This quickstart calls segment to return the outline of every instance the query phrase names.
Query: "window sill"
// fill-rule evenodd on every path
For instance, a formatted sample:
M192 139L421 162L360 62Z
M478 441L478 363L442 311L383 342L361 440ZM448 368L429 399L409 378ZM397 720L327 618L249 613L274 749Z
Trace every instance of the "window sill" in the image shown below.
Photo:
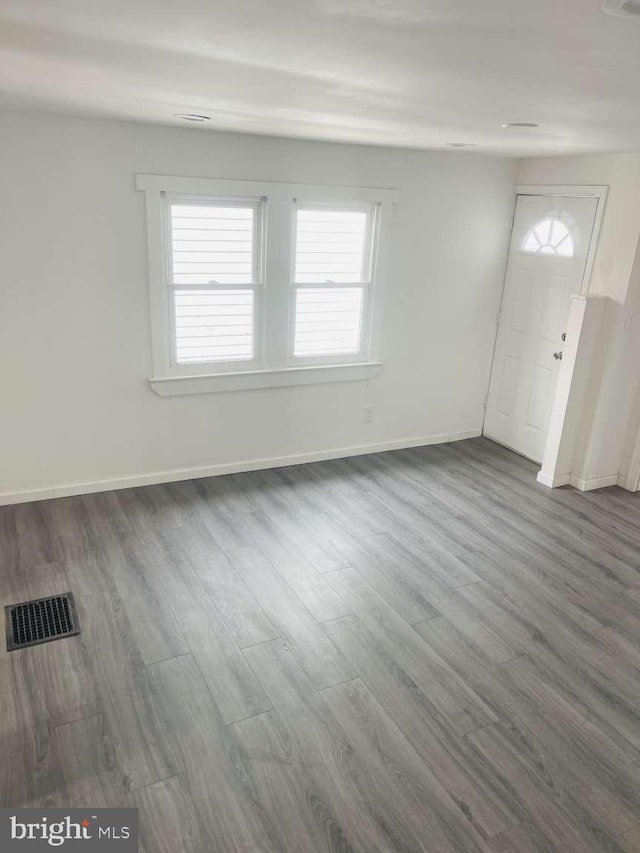
M252 371L202 375L179 376L162 378L153 378L149 380L150 386L155 393L162 397L282 387L309 385L332 382L341 382L367 380L379 375L383 366L380 362L356 363L289 368L274 370L256 370Z

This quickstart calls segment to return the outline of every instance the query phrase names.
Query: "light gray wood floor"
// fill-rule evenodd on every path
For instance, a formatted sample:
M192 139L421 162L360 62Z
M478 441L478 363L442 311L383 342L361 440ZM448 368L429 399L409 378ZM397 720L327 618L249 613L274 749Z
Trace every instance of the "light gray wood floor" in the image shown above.
M138 806L146 853L373 851L492 853L640 851L640 497L615 488L584 494L565 489L551 491L535 483L535 466L484 439L295 467L0 508L0 594L3 604L70 590L76 594L82 635L0 656L0 806Z

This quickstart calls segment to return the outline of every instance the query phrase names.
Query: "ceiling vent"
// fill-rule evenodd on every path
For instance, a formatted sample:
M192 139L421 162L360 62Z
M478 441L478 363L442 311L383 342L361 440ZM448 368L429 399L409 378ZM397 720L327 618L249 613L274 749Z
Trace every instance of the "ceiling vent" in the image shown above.
M619 17L640 17L640 0L603 0L602 4L602 8L607 14Z

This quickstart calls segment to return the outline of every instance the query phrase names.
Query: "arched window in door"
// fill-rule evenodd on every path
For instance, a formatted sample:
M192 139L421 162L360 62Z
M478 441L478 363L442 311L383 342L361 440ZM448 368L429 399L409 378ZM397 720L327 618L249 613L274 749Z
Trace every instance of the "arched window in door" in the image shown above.
M560 212L555 212L540 220L528 231L521 245L521 251L534 254L554 255L563 258L574 258L575 251L574 238L572 234L570 225Z

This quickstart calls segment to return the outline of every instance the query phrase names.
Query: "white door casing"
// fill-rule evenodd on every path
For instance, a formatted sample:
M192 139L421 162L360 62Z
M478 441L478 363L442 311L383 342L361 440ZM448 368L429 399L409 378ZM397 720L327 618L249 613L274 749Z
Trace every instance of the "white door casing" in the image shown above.
M542 459L557 380L566 322L571 294L581 292L598 208L598 198L561 196L518 195L517 200L484 427L485 435L538 462Z

